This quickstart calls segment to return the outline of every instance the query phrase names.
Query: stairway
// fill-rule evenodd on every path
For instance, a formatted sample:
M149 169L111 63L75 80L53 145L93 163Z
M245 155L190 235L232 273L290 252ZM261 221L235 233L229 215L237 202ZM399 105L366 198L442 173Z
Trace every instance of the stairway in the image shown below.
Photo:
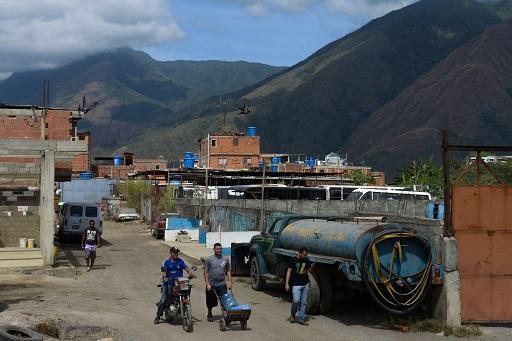
M30 248L8 247L0 248L0 272L4 270L21 270L38 269L42 269L44 265L43 254L39 248Z

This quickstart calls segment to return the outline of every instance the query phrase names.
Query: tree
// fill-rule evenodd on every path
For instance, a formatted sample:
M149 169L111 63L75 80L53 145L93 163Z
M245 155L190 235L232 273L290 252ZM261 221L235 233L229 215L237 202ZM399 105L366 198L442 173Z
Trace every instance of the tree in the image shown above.
M360 171L354 171L349 174L350 179L351 179L354 184L354 185L359 186L370 185L375 184L375 179L371 175L367 175Z
M142 180L130 180L119 184L118 190L126 200L129 207L135 208L138 213L141 213L141 199L150 197L152 186L149 182Z
M174 198L174 187L172 186L167 186L162 195L160 199L159 206L159 208L160 212L164 213L168 213L175 212L176 210L176 206Z
M415 185L421 185L427 191L437 198L442 198L444 189L443 180L443 172L441 167L433 165L431 159L427 161L411 161L407 167L399 170L399 175L395 178L395 183L400 186L408 187L412 187Z

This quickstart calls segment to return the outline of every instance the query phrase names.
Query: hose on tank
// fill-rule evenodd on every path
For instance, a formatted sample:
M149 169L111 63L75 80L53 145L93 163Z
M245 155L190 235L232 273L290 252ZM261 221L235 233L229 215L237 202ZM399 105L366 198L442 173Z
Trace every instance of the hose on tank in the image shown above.
M365 286L368 291L377 304L390 313L402 315L407 314L413 311L420 305L429 289L431 282L432 253L428 241L410 232L393 232L378 236L369 244L362 260L362 275ZM401 265L404 255L403 240L412 239L413 238L422 243L427 251L427 258L424 269L418 273L407 277L417 279L416 284L414 285L397 273L394 268L395 262ZM389 269L384 266L381 262L378 250L378 245L391 238L397 239L393 245L393 249L391 253ZM369 266L373 264L373 271Z

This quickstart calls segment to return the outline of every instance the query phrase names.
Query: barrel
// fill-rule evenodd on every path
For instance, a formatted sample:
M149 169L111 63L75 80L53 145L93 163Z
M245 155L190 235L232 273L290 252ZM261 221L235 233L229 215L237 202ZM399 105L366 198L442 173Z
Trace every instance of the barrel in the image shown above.
M228 292L221 297L221 301L222 305L225 309L229 310L234 307L238 306L238 304L235 298L232 293Z
M281 162L281 158L279 157L273 157L271 160L271 171L274 172L278 172L279 166L279 165Z
M426 214L427 218L432 219L437 219L441 220L444 219L444 204L434 203L435 202L431 202L427 203L427 209Z
M256 136L257 131L256 128L257 127L252 126L250 127L248 127L246 131L246 136L248 136L252 137Z
M19 241L19 247L22 248L26 248L27 246L27 238L20 238Z
M265 162L263 161L259 161L258 165L259 169L259 170L263 171L263 170L265 167Z
M195 158L194 153L192 152L185 152L184 155L183 168L189 169L193 169L194 168Z
M88 180L93 179L94 175L92 172L83 172L79 174L79 179L84 180Z
M316 164L316 159L312 157L310 157L310 158L306 160L306 163L308 167L313 168Z
M388 224L378 225L372 222L364 223L345 223L320 219L304 219L291 223L284 228L280 236L280 243L283 248L294 250L306 247L310 253L362 262L365 253L369 245L377 238L385 234L389 234L390 238L384 238L383 242L378 245L378 253L381 264L389 264L395 243L401 240L399 236L402 230L401 226ZM430 250L425 250L425 242L418 237L408 238L406 243L408 247L403 247L404 253L401 263L402 274L415 274L424 269L428 258L427 254Z
M123 156L118 155L114 155L113 160L114 158L114 164L115 166L119 166L123 165L124 160Z

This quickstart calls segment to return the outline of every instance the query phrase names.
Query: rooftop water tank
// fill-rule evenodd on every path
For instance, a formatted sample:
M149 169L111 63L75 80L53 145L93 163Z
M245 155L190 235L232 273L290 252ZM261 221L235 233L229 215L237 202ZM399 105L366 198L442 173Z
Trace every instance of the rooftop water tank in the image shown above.
M94 175L92 172L83 172L79 174L79 179L84 180L88 180L93 179Z
M192 152L185 152L184 155L183 168L189 169L193 169L194 168L195 158L194 153Z
M113 160L114 158L114 164L115 166L119 166L123 165L124 161L124 160L123 156L118 155L114 155Z
M248 127L246 132L246 136L252 136L250 137L256 136L257 131L256 128L257 127L252 126L250 127Z
M279 157L273 157L271 160L271 171L274 172L278 172L279 166L279 165L281 162L281 158Z

